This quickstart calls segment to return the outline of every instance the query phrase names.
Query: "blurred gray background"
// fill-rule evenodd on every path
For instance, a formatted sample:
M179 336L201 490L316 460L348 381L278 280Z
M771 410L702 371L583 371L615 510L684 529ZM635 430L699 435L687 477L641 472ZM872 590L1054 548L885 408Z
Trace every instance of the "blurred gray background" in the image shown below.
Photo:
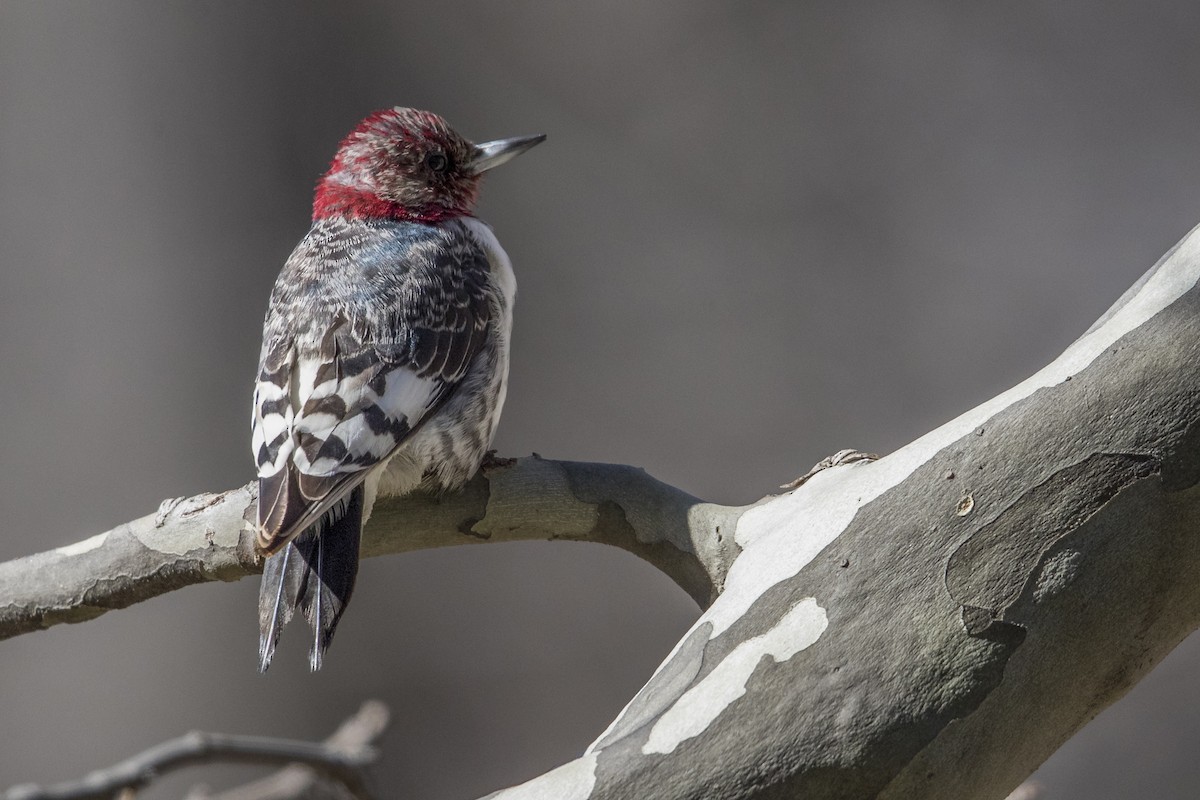
M501 453L632 463L711 501L750 502L842 446L888 452L1027 376L1057 354L1200 218L1200 5L1191 2L909 3L630 2L572 3L4 3L0 15L0 559L75 541L154 510L162 498L233 487L250 480L249 403L263 308L278 268L307 228L311 190L339 140L367 111L400 103L437 110L476 140L546 131L549 142L488 179L481 209L514 260L520 285L511 389L497 443ZM255 673L255 580L191 588L96 620L0 643L0 784L73 778L191 728L321 738L366 697L382 697L396 714L380 776L395 797L470 798L535 775L579 754L637 689L699 612L669 580L627 554L587 545L531 544L446 550L365 562L356 597L322 673L307 674L302 630L292 627L269 675ZM1200 640L1190 639L1126 698L1062 748L1038 774L1054 799L1194 798L1200 788ZM146 795L177 798L194 780L241 781L253 772L187 772Z

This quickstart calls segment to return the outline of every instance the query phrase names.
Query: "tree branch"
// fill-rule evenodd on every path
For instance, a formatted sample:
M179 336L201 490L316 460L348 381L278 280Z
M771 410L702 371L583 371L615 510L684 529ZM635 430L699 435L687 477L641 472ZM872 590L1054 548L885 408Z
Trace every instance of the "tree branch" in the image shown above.
M304 764L289 768L259 784L260 788L278 786L282 780L300 789L311 787L316 775L339 783L356 798L371 800L365 782L365 768L376 760L376 752L368 745L386 726L388 714L382 703L368 702L325 743L317 743L260 737L194 732L158 745L111 767L93 772L80 781L45 787L26 785L14 787L0 796L0 800L112 800L144 787L163 774L185 767L222 761L270 765ZM246 799L274 797L281 799L290 795L243 794L232 795ZM296 781L293 776L306 777L306 781Z
M749 509L739 519L734 538L741 551L726 574L723 591L615 721L581 758L489 800L667 798L853 798L978 800L1003 798L1075 731L1122 695L1200 623L1200 359L1200 234L1193 230L1056 361L1026 381L881 460L824 469L794 491Z
M424 494L379 500L364 531L363 557L463 544L550 539L596 542L616 546L638 555L668 574L704 608L716 597L737 549L730 535L743 509L707 504L630 466L550 461L535 456L485 470L460 492L437 497ZM0 564L0 640L65 622L81 622L194 583L237 579L262 572L249 524L256 500L256 483L232 491L164 501L158 512L71 545Z
M185 800L301 800L311 796L321 777L320 772L302 764L292 764L266 778L213 794L202 788L194 789ZM356 752L372 744L387 728L390 716L387 707L379 701L367 701L355 715L344 722L335 733L325 740L325 746L340 752Z

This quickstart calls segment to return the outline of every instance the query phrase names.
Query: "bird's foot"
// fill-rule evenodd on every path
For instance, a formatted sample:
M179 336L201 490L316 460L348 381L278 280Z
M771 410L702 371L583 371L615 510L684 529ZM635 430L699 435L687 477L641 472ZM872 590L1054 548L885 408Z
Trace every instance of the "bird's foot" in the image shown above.
M880 457L876 454L862 452L851 448L841 450L830 456L823 459L811 468L808 472L792 481L784 484L779 488L790 490L798 488L819 472L830 468L854 463L874 461Z
M516 463L517 459L513 458L499 457L496 450L494 449L486 451L480 470L487 472L493 469L512 466Z

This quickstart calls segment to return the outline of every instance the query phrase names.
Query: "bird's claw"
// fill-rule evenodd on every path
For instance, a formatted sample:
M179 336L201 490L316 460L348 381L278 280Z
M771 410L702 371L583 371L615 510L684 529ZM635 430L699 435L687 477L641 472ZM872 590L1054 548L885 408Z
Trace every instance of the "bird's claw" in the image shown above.
M481 467L481 471L488 471L493 469L512 466L516 463L517 459L513 458L501 457L497 455L497 450L491 449L486 452Z

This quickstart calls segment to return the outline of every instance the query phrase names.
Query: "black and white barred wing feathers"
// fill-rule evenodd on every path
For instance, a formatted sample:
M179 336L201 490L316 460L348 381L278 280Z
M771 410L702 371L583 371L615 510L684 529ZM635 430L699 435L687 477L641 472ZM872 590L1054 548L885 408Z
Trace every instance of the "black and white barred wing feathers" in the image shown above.
M442 262L433 262L421 252L409 252L410 263L394 271L390 281L365 291L347 285L347 295L327 311L320 338L286 330L265 340L254 404L253 434L259 472L258 547L272 554L331 510L364 480L369 470L382 464L454 391L485 341L492 312L486 287L487 257L478 246L436 250ZM303 301L303 292L281 292L281 305ZM386 318L364 311L363 306L390 309Z

